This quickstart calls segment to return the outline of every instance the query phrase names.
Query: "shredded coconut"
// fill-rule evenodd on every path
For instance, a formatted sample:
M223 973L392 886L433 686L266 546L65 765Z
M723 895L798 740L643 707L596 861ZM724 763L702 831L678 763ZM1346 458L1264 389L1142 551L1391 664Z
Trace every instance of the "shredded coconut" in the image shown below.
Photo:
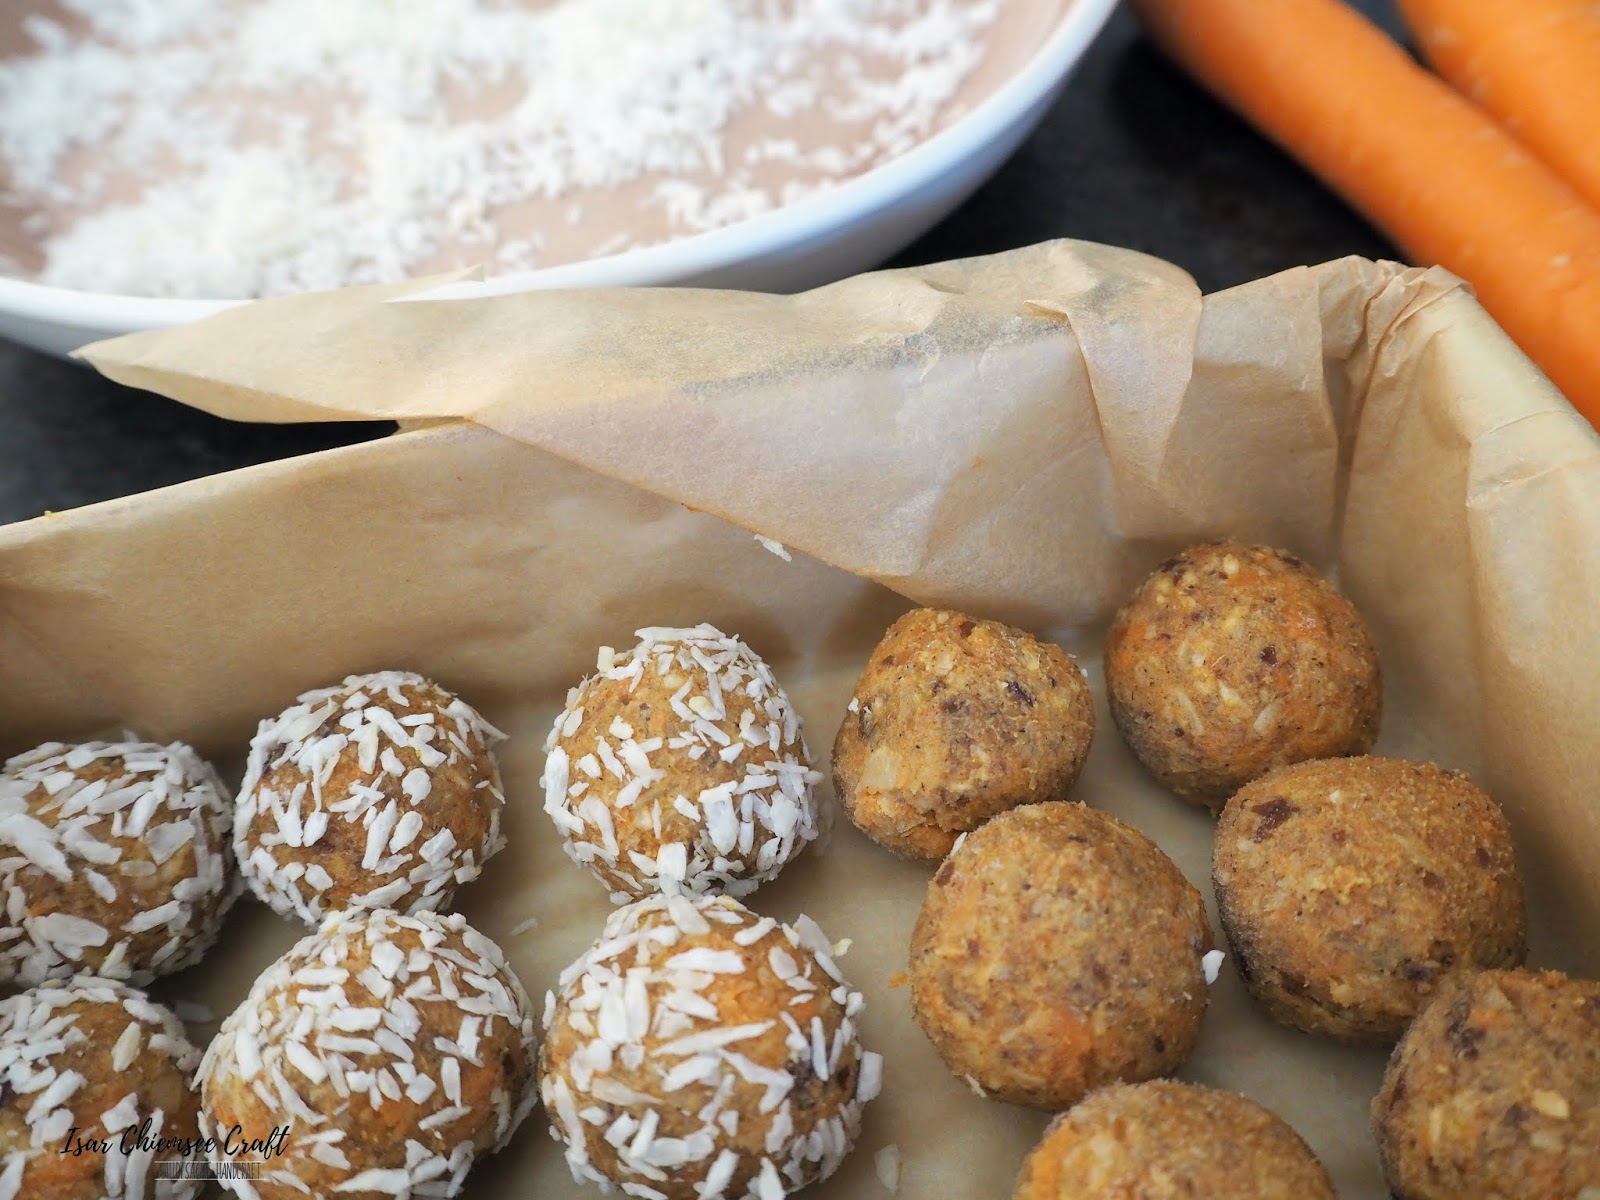
M898 1145L890 1144L880 1149L874 1156L874 1164L876 1175L885 1189L892 1193L898 1193L900 1184L901 1156Z
M792 555L782 543L757 533L753 539L771 553L787 562L793 562Z
M504 271L588 258L727 225L791 203L903 153L960 114L962 87L981 62L1002 0L563 0L541 4L495 0L65 0L75 20L29 19L36 52L0 63L0 148L14 203L30 213L45 256L41 280L63 286L157 296L236 298L403 278L420 269L480 261Z

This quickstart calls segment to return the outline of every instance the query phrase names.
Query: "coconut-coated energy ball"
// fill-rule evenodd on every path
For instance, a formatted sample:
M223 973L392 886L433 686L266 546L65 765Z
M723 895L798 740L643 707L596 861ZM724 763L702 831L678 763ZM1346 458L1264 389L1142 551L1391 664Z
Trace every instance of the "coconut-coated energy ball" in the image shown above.
M542 1101L575 1179L661 1200L775 1200L833 1174L856 1140L864 1106L878 1094L883 1060L860 1045L857 1022L864 1001L843 979L821 930L804 916L792 927L756 915L728 896L653 896L615 911L596 944L567 969L546 1002L546 1035L540 1067Z
M705 624L690 628L639 629L639 643L624 656L602 646L595 673L571 690L546 742L545 807L562 836L568 856L598 876L618 904L656 892L744 896L774 877L819 834L819 813L813 789L822 776L813 770L798 714L766 663L744 642Z
M278 717L262 722L253 740L235 815L234 846L242 873L254 893L277 912L315 927L330 912L342 910L436 911L448 907L458 886L477 878L486 862L505 845L500 825L504 795L493 747L504 736L463 700L419 674L393 671L348 677L339 685L306 693Z
M1596 1200L1600 1195L1600 981L1574 979L1553 971L1493 970L1452 976L1439 989L1398 1044L1371 1112L1384 1172L1396 1200Z
M1195 546L1160 564L1116 615L1107 640L1105 668L1112 717L1135 756L1158 781L1188 801L1217 810L1237 788L1276 767L1309 759L1364 754L1377 738L1381 714L1381 675L1375 648L1358 611L1325 577L1295 556L1267 547L1222 541Z
M1327 1171L1295 1131L1274 1113L1239 1094L1168 1080L1156 1080L1135 1084L1113 1084L1096 1091L1054 1121L1024 1163L1012 1200L1338 1200Z
M947 610L916 609L897 620L877 645L858 683L833 748L833 773L837 794L856 826L881 845L911 858L943 860L958 837L998 813L1025 803L1066 799L1089 752L1094 730L1094 700L1076 662L1065 650L1009 626Z
M1372 757L1310 761L1276 770L1240 790L1222 812L1214 843L1214 882L1222 923L1247 987L1272 1017L1285 1025L1354 1044L1384 1046L1395 1042L1442 978L1452 971L1519 966L1527 953L1524 897L1508 822L1497 804L1461 774L1427 763Z
M211 766L184 744L161 745L132 740L68 745L52 742L8 761L0 771L0 891L6 909L0 927L0 983L29 985L86 971L140 985L196 963L210 949L240 889L228 838L232 813L228 790Z
M82 974L69 980L52 981L0 1001L0 1199L16 1200L193 1200L203 1187L203 1178L160 1178L153 1162L183 1159L199 1139L198 1101L190 1082L201 1055L174 1014L126 984ZM191 1152L190 1159L197 1167L204 1158Z
M1172 1072L1192 1054L1209 998L1202 959L1213 947L1202 898L1165 854L1138 831L1103 812L1072 803L1050 802L1009 810L969 834L937 871L929 887L911 942L910 974L915 1017L953 1073L1001 1100L1047 1110L1067 1109L1095 1088L1117 1080L1135 1082Z
M317 1195L362 1200L457 1196L477 1155L503 1148L536 1101L533 1074L537 1046L530 1000L498 948L457 914L379 912L337 912L267 969L223 1025L200 1064L201 1129L217 1139L236 1126L236 1140L266 1139L286 1124L290 1131L253 1180L224 1177L224 1183L245 1200L298 1200Z

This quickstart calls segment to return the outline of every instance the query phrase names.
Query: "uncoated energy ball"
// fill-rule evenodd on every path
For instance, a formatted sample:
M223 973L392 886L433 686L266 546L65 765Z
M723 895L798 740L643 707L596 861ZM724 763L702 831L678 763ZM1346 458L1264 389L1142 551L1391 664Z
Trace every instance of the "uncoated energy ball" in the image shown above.
M1373 1126L1387 1180L1397 1200L1461 1200L1488 1196L1500 1200L1593 1200L1600 1195L1600 982L1569 978L1557 972L1493 971L1452 976L1436 993L1397 1046L1372 1109Z
M241 887L227 838L232 817L227 790L213 768L187 746L128 741L45 745L8 761L0 772L0 893L6 906L0 934L0 983L32 984L88 972L141 985L196 963L211 947Z
M1188 801L1217 810L1237 788L1273 768L1304 760L1366 753L1377 738L1381 713L1381 677L1376 651L1360 615L1326 578L1293 555L1266 547L1221 541L1193 547L1162 563L1117 613L1108 637L1105 666L1111 712L1118 728L1138 759L1158 781Z
M897 620L872 652L833 746L833 771L837 794L856 826L881 845L909 857L938 861L947 855L959 835L1019 804L1066 799L1088 755L1094 731L1093 699L1076 662L1065 650L1009 626L946 610L916 609Z
M568 856L598 876L616 904L653 893L746 895L773 878L819 834L818 809L812 788L822 778L812 768L799 716L767 665L745 642L705 624L688 629L639 629L640 642L625 656L603 646L594 673L571 691L546 743L545 807L563 837Z
M1273 1113L1241 1095L1171 1080L1155 1080L1131 1085L1115 1084L1102 1088L1055 1120L1025 1162L1012 1200L1181 1200L1338 1200L1326 1170L1292 1128Z
M910 969L915 1017L952 1071L1002 1100L1048 1110L1066 1109L1096 1087L1115 1081L1137 1081L1172 1072L1190 1056L1209 1000L1202 958L1213 946L1201 896L1164 854L1138 831L1099 810L1052 801L1002 813L967 836L934 876L913 934Z
M1354 1044L1393 1045L1442 978L1453 971L1521 965L1527 948L1524 900L1508 823L1498 806L1463 775L1426 763L1371 757L1312 761L1278 769L1240 790L1223 810L1214 841L1214 881L1222 923L1249 991L1278 1022Z

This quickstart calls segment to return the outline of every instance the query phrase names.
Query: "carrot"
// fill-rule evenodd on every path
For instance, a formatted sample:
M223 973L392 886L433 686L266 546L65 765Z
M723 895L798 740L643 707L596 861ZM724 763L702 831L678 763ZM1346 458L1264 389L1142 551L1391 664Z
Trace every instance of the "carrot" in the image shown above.
M1600 5L1591 0L1400 0L1399 6L1430 64L1462 93L1487 110L1590 203L1600 209Z
M1339 0L1132 0L1149 33L1174 59L1328 183L1419 263L1439 263L1468 280L1486 308L1590 421L1600 427L1600 214L1482 112L1412 60L1383 33Z

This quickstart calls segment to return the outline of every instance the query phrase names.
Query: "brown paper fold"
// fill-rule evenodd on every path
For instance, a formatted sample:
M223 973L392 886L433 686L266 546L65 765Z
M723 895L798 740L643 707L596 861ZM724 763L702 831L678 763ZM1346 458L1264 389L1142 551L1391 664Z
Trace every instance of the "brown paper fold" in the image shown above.
M1178 268L1128 251L1060 241L989 258L861 277L796 297L647 289L438 299L434 282L265 301L183 328L110 341L84 353L106 375L233 418L268 421L399 419L397 436L0 529L0 738L6 750L123 722L236 763L254 721L345 671L404 665L436 674L509 729L510 848L463 898L464 912L498 938L536 990L595 933L606 906L600 888L560 857L538 803L541 729L601 643L624 644L636 626L709 620L746 635L794 692L822 761L869 646L905 601L950 604L1055 633L1086 649L1129 585L1171 547L1220 532L1273 541L1334 567L1375 628L1390 685L1383 749L1470 769L1510 810L1536 896L1537 961L1600 972L1600 744L1588 716L1599 708L1600 441L1448 274L1351 259L1287 273L1205 298ZM848 829L753 900L765 912L813 911L832 935L856 940L845 965L869 994L868 1033L888 1052L891 1078L854 1158L818 1198L881 1196L870 1153L891 1141L902 1147L907 1197L1003 1196L1040 1118L973 1098L940 1068L888 978L900 968L927 871L891 858ZM1383 1060L1281 1032L1256 1016L1226 967L1189 1077L1243 1089L1284 1113L1324 1156L1348 1197L1382 1194L1364 1115ZM1200 884L1209 877L1209 821L1161 794L1134 768L1102 711L1101 733L1078 794L1136 821ZM181 982L226 1009L293 931L251 909L229 927L237 961L203 965ZM473 1182L468 1196L575 1195L538 1120ZM747 530L784 542L795 562L768 554ZM542 925L521 939L508 931L531 913Z

